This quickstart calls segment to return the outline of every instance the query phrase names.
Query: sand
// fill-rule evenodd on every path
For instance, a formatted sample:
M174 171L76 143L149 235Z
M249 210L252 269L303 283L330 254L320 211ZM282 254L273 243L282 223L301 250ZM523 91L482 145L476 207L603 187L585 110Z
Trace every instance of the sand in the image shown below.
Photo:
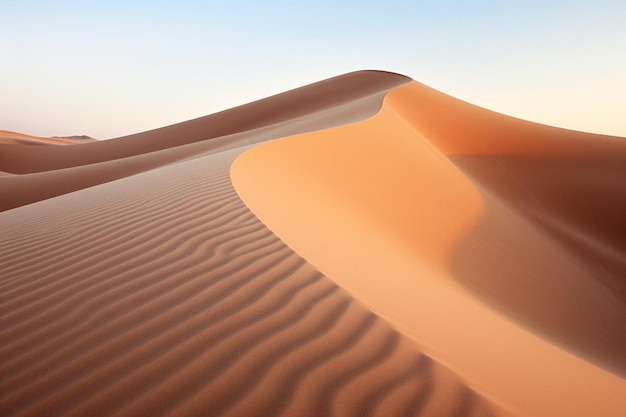
M624 234L619 232L624 150L623 139L566 131L512 119L464 103L394 73L363 71L340 76L206 117L116 139L93 142L77 139L71 146L33 145L31 136L3 131L0 151L0 415L412 416L613 415L626 408L622 347L625 339L623 268Z
M0 144L21 145L67 145L94 142L97 140L85 135L75 136L57 136L48 138L29 135L10 131L0 130Z
M626 408L626 355L626 317L624 224L626 171L626 139L580 133L533 124L480 109L414 82L390 92L380 113L364 122L331 130L311 133L263 144L239 156L232 168L233 183L244 201L265 224L299 254L420 345L429 354L450 366L481 392L487 393L522 415L543 416L613 415Z
M303 260L276 237L240 202L229 180L230 162L246 148L217 153L2 213L2 266L0 370L0 408L4 415L180 415L237 416L368 415L379 416L436 415L489 415L495 409L451 372L423 354L412 343Z
M0 194L7 196L0 201L0 211L6 210L167 165L190 158L308 131L327 128L356 121L374 115L379 108L382 98L389 90L411 80L398 74L362 71L329 79L222 112L170 126L119 138L69 147L19 147L0 143L0 172L19 174L12 176L0 176Z

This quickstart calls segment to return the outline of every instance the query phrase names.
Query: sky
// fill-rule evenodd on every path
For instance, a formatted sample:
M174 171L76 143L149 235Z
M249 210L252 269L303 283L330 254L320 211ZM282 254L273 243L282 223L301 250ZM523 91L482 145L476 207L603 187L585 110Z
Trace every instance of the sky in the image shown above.
M460 99L513 116L555 126L626 137L626 0L566 1L490 1L406 0L231 1L62 1L0 0L0 129L44 136L84 134L103 139L139 132L199 117L347 72L363 69L379 69L401 73Z

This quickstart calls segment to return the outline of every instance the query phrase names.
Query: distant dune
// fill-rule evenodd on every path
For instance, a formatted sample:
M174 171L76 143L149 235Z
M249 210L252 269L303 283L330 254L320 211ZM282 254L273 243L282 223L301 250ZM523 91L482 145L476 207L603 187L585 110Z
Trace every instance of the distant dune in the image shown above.
M48 138L33 136L15 132L0 130L0 144L25 145L66 145L91 142L97 141L95 139L84 135L70 136L56 136Z
M448 96L401 75L376 71L361 71L336 77L216 114L154 130L105 141L77 138L39 138L0 130L0 410L0 416L81 415L344 416L616 416L626 410L626 226L626 139L541 126L489 111Z

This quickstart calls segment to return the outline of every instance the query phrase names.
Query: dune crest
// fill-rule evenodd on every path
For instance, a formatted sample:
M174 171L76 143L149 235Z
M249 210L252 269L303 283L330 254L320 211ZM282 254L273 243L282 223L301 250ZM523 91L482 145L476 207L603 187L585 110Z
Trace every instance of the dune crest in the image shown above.
M6 210L135 174L199 156L228 150L277 138L354 122L375 114L381 106L384 95L390 90L409 81L408 77L377 71L360 71L329 79L219 113L161 128L124 137L60 149L55 147L23 147L0 143L0 171L21 175L0 176L0 193L9 197L0 200L0 211Z
M259 145L238 157L230 172L240 197L265 224L299 254L413 339L427 352L452 367L481 392L499 400L522 415L610 416L626 408L625 389L626 298L623 291L624 259L623 223L618 213L624 213L624 187L626 183L626 144L625 139L557 129L519 120L464 103L414 81L389 93L379 114L363 122L321 132L314 132ZM591 201L576 205L575 193L592 189ZM534 171L540 165L551 177L543 177ZM553 194L563 188L568 195L563 200ZM541 158L542 166L531 158Z

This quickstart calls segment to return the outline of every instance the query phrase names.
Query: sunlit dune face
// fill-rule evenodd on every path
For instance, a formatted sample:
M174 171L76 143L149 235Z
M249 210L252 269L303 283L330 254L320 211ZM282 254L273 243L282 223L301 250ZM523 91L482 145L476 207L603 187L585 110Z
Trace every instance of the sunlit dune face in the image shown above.
M233 171L235 183L245 184L246 178L238 172L255 172L255 181L261 182L265 186L247 188L245 196L255 195L258 199L270 192L281 207L286 207L284 221L297 228L300 216L315 219L312 223L330 223L340 225L345 218L377 235L392 234L392 240L412 247L411 252L419 253L424 264L444 263L458 240L479 218L484 205L479 192L439 150L414 131L412 127L390 107L385 107L377 116L364 122L328 131L312 133L290 139L264 144L243 155L236 161ZM301 232L317 235L314 227Z

